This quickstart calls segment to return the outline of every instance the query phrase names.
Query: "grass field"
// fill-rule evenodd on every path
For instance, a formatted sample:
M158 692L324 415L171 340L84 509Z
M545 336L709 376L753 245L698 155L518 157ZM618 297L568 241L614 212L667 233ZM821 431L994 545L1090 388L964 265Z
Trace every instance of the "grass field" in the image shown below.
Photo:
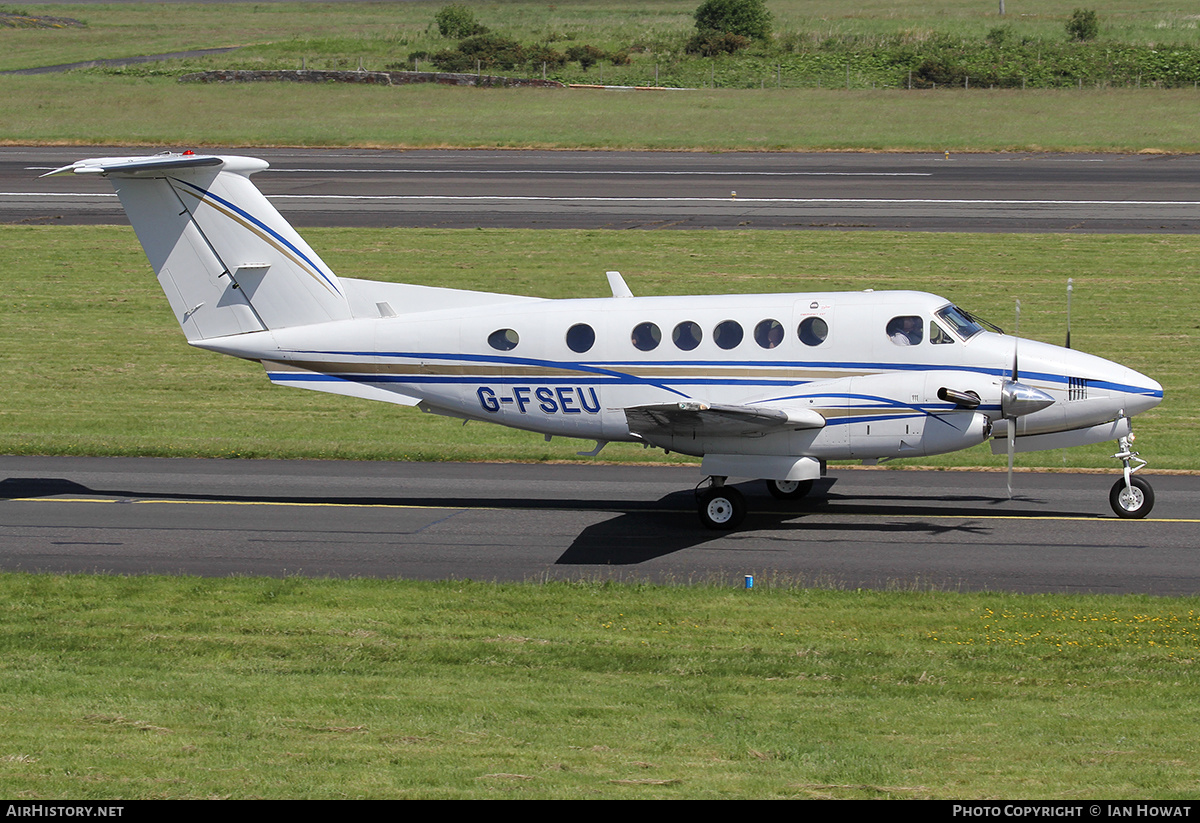
M911 92L804 90L714 90L655 92L579 90L448 88L433 86L381 87L336 84L312 87L290 84L180 85L166 78L135 78L119 82L105 76L1 77L0 140L11 145L52 144L140 145L169 147L294 145L301 146L567 148L690 150L1112 151L1191 152L1200 150L1200 136L1189 119L1179 115L1200 103L1200 93L1189 90ZM91 101L104 98L123 112L120 118ZM321 111L319 119L299 115L306 111Z
M294 69L302 57L354 69L360 57L373 69L404 60L412 51L431 51L453 45L453 40L441 37L433 20L446 1L396 3L303 3L39 4L26 7L28 13L75 18L88 24L82 28L6 30L0 71L82 61L230 46L246 47L234 60L249 65L285 60ZM1013 39L1063 40L1065 23L1078 0L1032 0L1015 4L1003 18L998 15L998 4L966 0L937 0L902 4L872 0L848 5L837 0L767 0L779 46L795 50L830 39L868 45L902 35L916 43L937 33L958 38L981 38L997 26L1009 27ZM495 31L531 43L589 43L608 50L633 46L637 56L647 53L664 64L677 57L685 40L695 32L693 15L699 0L563 0L550 4L518 0L472 1L467 3L479 21ZM1117 0L1094 0L1084 5L1099 12L1102 41L1162 47L1200 45L1194 7L1182 1L1131 4ZM20 10L20 2L5 7Z
M856 78L854 91L816 87L784 65L827 39L864 50L882 38L979 37L1002 23L1014 38L1058 38L1072 3L1039 2L998 20L994 7L956 0L889 8L871 6L850 10L829 0L771 2L781 55L704 61L681 55L681 45L693 29L691 2L626 3L590 0L544 5L525 2L471 3L481 22L524 40L558 44L592 42L608 50L637 42L634 64L563 76L567 81L651 83L655 66L685 86L732 85L739 87L663 93L342 86L297 88L288 84L179 85L175 78L185 70L220 67L380 69L407 65L408 53L450 46L431 23L440 3L358 4L169 4L169 15L155 4L31 6L40 13L84 17L86 28L6 30L0 70L92 59L244 44L233 54L111 71L94 70L58 75L0 77L0 142L213 146L298 145L560 147L723 150L740 149L1200 151L1200 140L1185 113L1200 99L1197 89L1096 89L1090 80L1082 89L908 92L878 91ZM1114 49L1200 45L1196 21L1185 6L1155 5L1135 10L1109 2L1096 4ZM832 78L844 86L840 56ZM802 87L773 89L785 81Z
M719 583L672 587L591 583L502 586L468 581L442 582L0 576L0 794L13 799L192 798L610 798L1166 799L1195 797L1200 780L1200 718L1195 705L1200 605L1195 599L891 592L834 592L763 579L750 592Z
M1193 380L1200 299L1194 273L1200 239L1192 236L1020 235L864 232L679 232L312 229L304 234L332 267L343 275L550 297L607 296L605 269L620 269L637 294L781 292L906 288L931 290L1003 325L1010 325L1015 298L1023 300L1022 336L1060 344L1065 333L1065 284L1074 277L1073 340L1074 347L1122 362L1162 382L1166 398L1162 405L1137 419L1138 445L1154 469L1200 469L1200 444L1192 436L1200 416L1200 391ZM0 227L0 270L24 274L10 282L4 301L6 352L0 371L11 396L0 412L0 449L10 453L414 459L574 460L584 442L559 439L547 444L536 435L481 424L468 426L386 404L273 387L257 365L188 348L130 229L113 227L8 227ZM1021 455L1023 466L1114 468L1111 443L1093 447ZM1001 465L985 448L920 461L926 465ZM662 453L615 443L603 452L605 460L658 460Z

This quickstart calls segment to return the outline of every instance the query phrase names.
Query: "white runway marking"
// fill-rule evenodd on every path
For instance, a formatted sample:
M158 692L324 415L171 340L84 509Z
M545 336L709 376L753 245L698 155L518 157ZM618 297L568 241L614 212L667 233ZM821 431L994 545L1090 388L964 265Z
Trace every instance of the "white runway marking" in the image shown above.
M293 199L334 200L434 200L472 202L483 201L595 202L634 203L677 203L704 202L809 204L814 203L896 205L912 204L997 205L1102 205L1200 206L1200 201L1085 200L1032 200L906 198L902 199L880 198L787 198L711 197L616 197L479 195L467 196L441 195L280 195L268 195L271 200Z
M476 169L326 169L304 168L272 168L265 171L286 173L371 174L461 174L480 175L485 174L572 175L682 176L776 176L780 177L797 176L891 177L932 177L932 172L808 172L732 171L594 170Z
M271 200L382 201L524 202L671 203L710 203L714 202L768 204L856 204L879 205L935 205L1032 206L1052 205L1065 206L1141 206L1200 207L1200 201L1096 200L1074 200L915 198L800 198L702 197L614 197L479 195L462 196L452 195L318 195L274 194L267 197ZM0 192L0 197L65 198L91 197L116 198L116 193L70 192Z

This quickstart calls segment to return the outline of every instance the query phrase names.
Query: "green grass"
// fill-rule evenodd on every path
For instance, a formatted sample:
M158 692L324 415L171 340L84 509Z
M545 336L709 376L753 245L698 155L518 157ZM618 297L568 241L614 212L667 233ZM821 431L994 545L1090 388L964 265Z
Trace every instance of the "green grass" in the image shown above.
M656 92L448 88L433 86L383 87L333 84L312 87L293 84L181 85L163 77L121 80L95 75L65 77L0 77L0 121L5 124L0 140L11 145L64 144L171 146L273 146L580 148L675 150L748 150L1055 151L1190 152L1200 150L1200 138L1188 119L1178 116L1200 99L1192 90L913 92L806 90L716 90ZM299 116L317 110L321 117Z
M442 49L454 43L439 36L433 18L446 3L439 2L374 3L154 4L36 5L25 12L80 19L89 24L84 29L25 29L6 32L0 70L109 58L236 45L247 45L248 59L298 58L396 61L413 51ZM1008 26L1014 39L1064 40L1064 24L1078 0L1045 0L1021 3L1002 19L997 13L998 4L966 0L898 4L876 0L849 5L839 0L769 0L768 7L774 15L776 40L785 48L830 41L867 46L902 38L918 43L936 31L955 38L980 39L997 26ZM588 43L607 49L636 46L667 60L694 31L693 13L699 2L668 0L632 3L615 0L565 0L551 4L528 2L470 2L478 21L499 32L529 43ZM1183 2L1129 4L1118 0L1099 0L1084 4L1100 13L1102 40L1140 46L1200 45L1193 7Z
M1200 775L1196 699L1200 620L1196 599L832 591L761 580L752 592L714 583L684 587L579 582L531 585L443 582L78 577L3 574L0 578L0 794L21 800L126 798L963 798L1192 798Z
M1200 391L1194 378L1200 295L1194 275L1200 236L1020 235L873 232L679 232L311 229L304 233L329 264L342 275L552 297L607 296L605 269L621 269L636 294L761 293L900 288L931 290L1005 326L1011 325L1014 297L1022 299L1021 336L1061 344L1065 330L1065 284L1074 277L1073 345L1125 364L1158 379L1166 390L1164 404L1137 419L1138 447L1154 469L1200 469ZM6 349L0 372L8 396L0 411L0 450L6 453L414 459L578 460L574 453L591 444L557 438L549 444L536 435L482 424L469 426L387 404L274 387L258 365L188 348L130 228L9 226L0 228L0 270L10 272L3 307ZM1113 468L1111 443L1092 447L1021 455L1023 466ZM979 449L921 461L923 465L1000 466L1004 460ZM615 443L602 456L610 461L662 460L660 453Z
M583 68L576 63L548 70L552 78L568 82L684 86L756 87L760 86L894 88L908 84L908 73L932 57L953 70L939 73L937 84L963 86L967 76L980 85L1050 87L1085 85L1137 86L1145 84L1192 87L1200 78L1200 34L1188 7L1165 5L1133 10L1115 5L1098 8L1103 22L1100 40L1086 44L1068 43L1063 25L1073 6L1059 1L1022 5L1022 11L1000 18L994 9L959 0L900 7L846 8L844 4L777 0L770 5L775 15L775 36L734 56L703 60L684 51L695 29L690 2L636 3L590 0L547 5L525 2L472 3L473 14L496 33L531 47L546 47L559 52L585 44L629 55L630 65ZM122 75L177 74L205 68L413 68L413 55L437 53L458 44L439 35L432 19L442 3L393 4L173 5L167 16L151 5L73 6L37 7L49 13L85 15L87 27L67 30L28 29L9 32L0 69L237 45L237 53L117 69ZM509 73L538 74L542 67L536 62Z
M1180 112L1195 107L1196 89L1104 89L1103 67L1144 59L1147 78L1166 70L1159 65L1171 48L1200 49L1200 32L1187 7L1164 4L1131 10L1115 3L1095 4L1104 23L1101 42L1078 67L1085 88L1034 92L977 90L904 93L869 89L898 82L893 53L947 40L969 72L993 70L977 43L1000 24L1030 61L1044 38L1061 43L1060 31L1074 4L1046 1L998 19L993 8L958 0L898 7L846 5L829 0L773 2L778 37L769 49L712 61L683 56L680 49L692 30L691 3L626 4L591 0L547 5L519 2L472 4L481 22L528 43L595 44L607 50L633 47L634 66L560 72L562 80L648 83L659 66L663 83L722 88L658 94L439 88L320 87L258 83L234 87L178 85L174 79L183 71L219 67L280 68L382 68L407 64L409 53L450 47L431 24L440 3L366 4L171 4L169 14L152 4L38 6L47 14L83 16L87 28L6 30L0 69L230 45L246 46L232 55L64 75L0 78L0 142L183 145L252 145L457 146L733 150L906 150L1199 151L1197 132ZM1020 72L1055 82L1058 69L1032 66ZM843 90L848 61L855 91Z

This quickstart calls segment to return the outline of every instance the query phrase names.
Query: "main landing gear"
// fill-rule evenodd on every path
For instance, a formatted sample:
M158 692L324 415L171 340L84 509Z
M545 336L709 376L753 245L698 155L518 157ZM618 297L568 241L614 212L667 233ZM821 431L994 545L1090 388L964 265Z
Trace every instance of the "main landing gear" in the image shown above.
M711 476L711 484L706 488L697 490L698 513L702 524L707 528L715 530L734 530L741 524L746 514L747 509L744 496L736 488L726 485L727 478L723 476ZM766 480L766 485L770 494L778 500L789 501L799 500L809 494L813 487L814 480L792 481Z
M792 501L801 499L808 495L813 488L814 482L812 479L799 481L781 481L769 480L765 481L768 491L774 498L784 501Z
M709 487L703 490L697 489L698 510L701 522L707 528L715 530L733 530L740 525L746 514L745 498L737 489L725 484L727 478L723 476L713 476Z
M1134 519L1145 517L1154 506L1154 495L1150 484L1142 478L1133 476L1134 472L1145 466L1147 462L1139 457L1138 452L1130 450L1134 435L1130 434L1118 439L1119 452L1112 456L1122 461L1123 467L1123 477L1116 482L1110 491L1109 499L1112 509L1119 517Z

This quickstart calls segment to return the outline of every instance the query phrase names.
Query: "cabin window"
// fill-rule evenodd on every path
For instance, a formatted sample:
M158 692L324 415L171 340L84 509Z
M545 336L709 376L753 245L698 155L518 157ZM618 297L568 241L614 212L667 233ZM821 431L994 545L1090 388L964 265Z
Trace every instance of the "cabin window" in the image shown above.
M685 321L678 324L674 329L672 335L672 340L679 349L686 351L694 350L700 343L702 339L702 331L698 324L692 321Z
M729 350L735 348L741 343L744 337L744 332L740 324L733 320L726 320L717 325L714 330L714 340L720 349Z
M828 325L824 319L817 317L809 317L800 322L798 329L798 335L802 343L808 346L817 346L823 343L828 335Z
M519 341L519 337L516 331L509 329L498 329L489 335L488 340L489 345L496 350L505 351L509 351L515 348Z
M932 344L948 344L954 342L953 337L941 328L936 321L931 320L929 324L929 339Z
M782 341L784 337L784 327L777 321L773 319L766 319L757 324L754 334L755 340L763 349L771 349L777 347Z
M594 329L589 325L580 323L572 326L568 331L566 335L566 341L569 348L576 353L583 353L588 351L593 347L596 337Z
M911 346L920 344L923 340L922 319L918 316L897 316L888 322L886 329L887 335L893 344L900 346Z
M656 324L649 322L644 322L634 327L631 334L631 341L634 347L641 351L651 351L657 348L660 343L662 338L662 334L659 328Z

